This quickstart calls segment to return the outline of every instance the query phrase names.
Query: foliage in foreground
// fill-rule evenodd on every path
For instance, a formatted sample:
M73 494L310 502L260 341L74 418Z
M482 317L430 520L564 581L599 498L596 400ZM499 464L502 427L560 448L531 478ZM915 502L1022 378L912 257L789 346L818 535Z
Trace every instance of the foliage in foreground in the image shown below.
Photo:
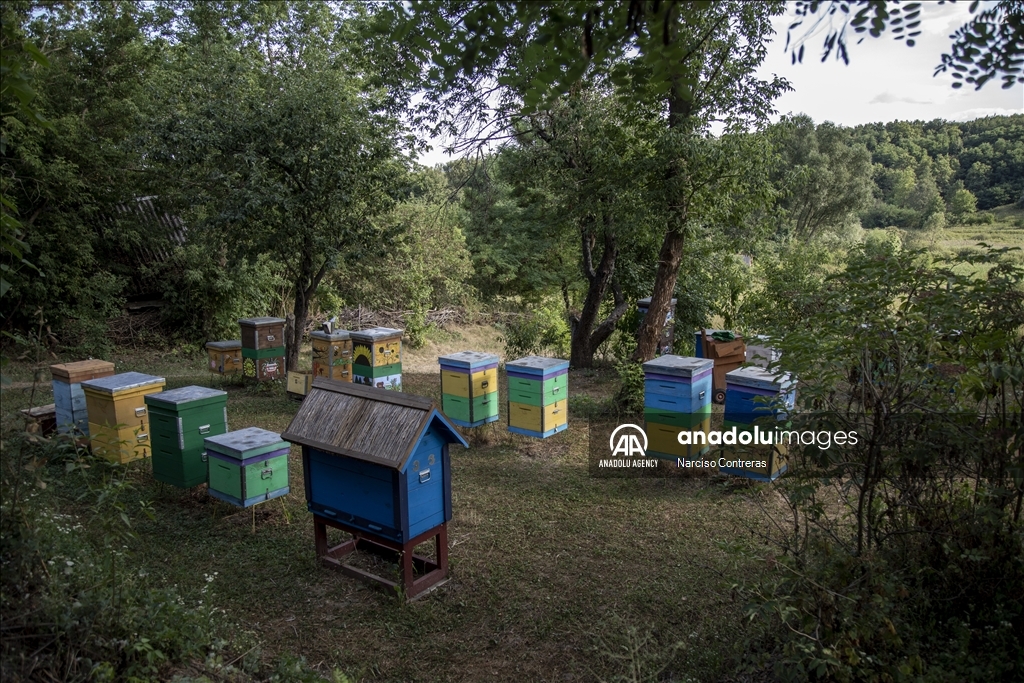
M0 609L3 615L4 638L0 647L0 676L6 681L33 680L89 681L149 681L174 679L243 681L256 680L318 682L324 680L299 658L285 657L262 671L259 645L249 634L227 623L223 611L201 600L188 602L174 587L158 586L156 579L132 568L135 539L131 520L150 511L146 503L136 508L138 497L128 469L91 456L63 438L48 439L9 433L3 442L2 511L0 518ZM348 680L336 672L335 683Z
M800 412L787 428L819 434L856 430L858 444L825 448L809 445L791 456L792 471L781 484L791 515L775 520L783 556L775 579L750 588L751 612L780 624L774 652L778 675L785 680L894 681L1012 681L1024 674L1024 456L1020 447L1024 431L1024 299L1022 269L1006 260L1005 250L992 250L983 258L992 266L984 279L955 274L958 262L929 265L922 251L854 253L846 269L791 303L801 316L790 315L774 340L783 351L781 364L800 378Z

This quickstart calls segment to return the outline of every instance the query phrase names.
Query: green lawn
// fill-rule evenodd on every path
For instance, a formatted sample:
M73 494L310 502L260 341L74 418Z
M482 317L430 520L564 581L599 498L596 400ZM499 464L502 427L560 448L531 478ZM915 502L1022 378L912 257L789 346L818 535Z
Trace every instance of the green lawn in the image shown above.
M253 515L209 498L203 488L185 492L152 480L147 461L131 465L138 496L151 500L156 519L139 518L129 560L131 577L152 586L176 586L185 600L225 609L231 660L257 641L259 658L268 663L290 652L324 673L337 666L358 680L421 681L542 681L611 680L627 674L631 662L643 662L651 676L664 664L660 680L721 680L733 671L745 638L751 635L730 585L757 577L766 561L741 561L720 547L768 531L762 508L779 504L771 490L720 477L685 477L671 471L643 479L595 479L587 473L587 419L572 414L568 431L544 441L509 435L503 419L472 434L472 448L453 450L453 519L449 528L451 567L450 582L409 606L315 563L311 515L305 509L299 447L293 447L290 460L291 495L257 507L253 532ZM230 429L256 426L282 432L298 407L279 386L254 388L227 383L210 376L200 355L141 353L115 356L118 371L136 370L166 376L168 389L193 384L227 388ZM18 383L3 390L4 431L21 428L14 411L28 403L31 369L23 365L11 368ZM611 372L572 372L569 391L599 400L614 395L617 380ZM405 374L405 391L439 399L439 380L434 371ZM88 525L88 515L60 492L59 479L48 491L61 511ZM36 388L35 404L51 401L46 383Z

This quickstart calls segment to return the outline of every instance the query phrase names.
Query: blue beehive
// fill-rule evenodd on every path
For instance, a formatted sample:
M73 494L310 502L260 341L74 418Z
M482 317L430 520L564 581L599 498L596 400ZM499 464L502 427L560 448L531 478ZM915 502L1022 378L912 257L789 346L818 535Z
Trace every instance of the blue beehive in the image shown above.
M72 433L76 431L89 436L88 419L85 394L81 386L81 382L110 376L114 374L114 364L110 362L90 359L85 361L51 365L52 383L54 397L57 427L59 433Z
M750 433L757 424L760 433L774 429L774 422L785 419L787 412L795 407L796 383L788 373L773 373L755 365L738 369L726 374L726 398L723 430ZM725 447L723 453L727 465L719 468L722 473L763 481L771 481L782 475L788 468L786 460L787 445L776 443L769 447L755 431L753 436L742 435L738 440L739 446ZM753 444L757 438L756 458L744 444ZM747 465L747 463L761 462L764 466Z
M468 444L430 399L342 382L317 378L282 438L302 445L305 493L310 513L397 544L404 544L446 524L452 518L449 444L458 443L468 448Z
M644 409L645 431L649 440L648 455L666 459L693 459L709 451L705 439L691 439L691 443L681 445L678 438L680 432L685 431L706 433L710 427L713 360L671 355L665 355L644 363L645 389Z

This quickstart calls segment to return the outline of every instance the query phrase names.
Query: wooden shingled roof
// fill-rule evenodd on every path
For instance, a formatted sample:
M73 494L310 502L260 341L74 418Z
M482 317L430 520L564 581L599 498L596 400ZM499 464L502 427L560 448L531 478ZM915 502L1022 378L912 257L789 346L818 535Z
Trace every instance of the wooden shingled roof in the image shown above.
M280 435L287 441L397 469L403 466L431 419L438 418L451 434L449 441L469 446L454 426L447 420L431 399L317 377L288 428Z

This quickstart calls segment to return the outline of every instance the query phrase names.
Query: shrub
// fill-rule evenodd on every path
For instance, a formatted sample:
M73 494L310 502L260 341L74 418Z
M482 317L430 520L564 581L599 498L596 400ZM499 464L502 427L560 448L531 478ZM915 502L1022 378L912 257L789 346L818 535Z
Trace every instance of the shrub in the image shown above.
M786 429L801 431L857 431L858 443L829 449L790 447L790 473L778 484L790 508L777 540L782 549L775 573L749 590L751 615L767 616L775 626L777 675L784 680L834 680L1017 681L1024 672L1024 529L1020 473L1024 465L1016 438L1024 429L1024 338L1024 304L1020 295L1023 270L1006 259L1006 249L963 254L951 261L929 264L921 252L871 253L866 248L807 301L802 319L771 342L782 350L782 366L800 378L800 410ZM976 264L988 267L985 277L973 277Z

